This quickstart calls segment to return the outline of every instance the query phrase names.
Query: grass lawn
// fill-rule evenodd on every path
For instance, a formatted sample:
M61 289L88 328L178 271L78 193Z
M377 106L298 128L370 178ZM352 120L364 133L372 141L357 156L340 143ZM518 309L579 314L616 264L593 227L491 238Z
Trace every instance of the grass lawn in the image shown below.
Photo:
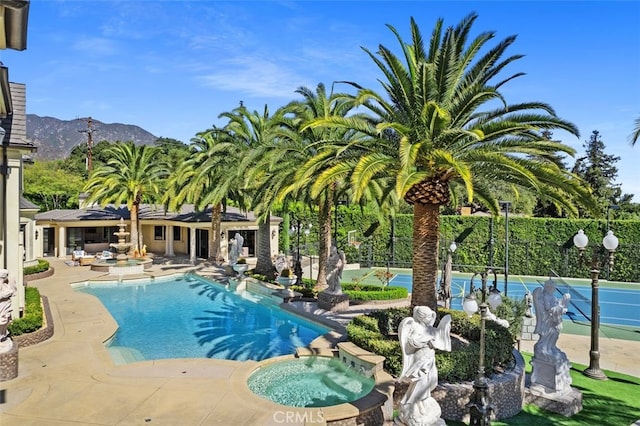
M588 378L581 373L587 366L573 363L571 368L572 386L583 393L583 410L569 418L543 410L531 405L525 406L522 412L511 418L492 422L492 425L545 426L558 425L595 425L628 426L640 419L640 378L609 371L605 371L610 380L601 381ZM531 354L523 353L527 367L527 372L530 373L531 368L530 364ZM464 423L447 421L447 425L464 425Z

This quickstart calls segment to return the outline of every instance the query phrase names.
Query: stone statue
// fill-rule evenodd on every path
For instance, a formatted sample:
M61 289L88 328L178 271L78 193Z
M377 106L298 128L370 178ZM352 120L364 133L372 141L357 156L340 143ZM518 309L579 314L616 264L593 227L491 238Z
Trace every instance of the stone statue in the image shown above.
M236 243L236 247L237 255L236 253L237 258L242 257L243 246L244 244L244 239L241 234L236 232L234 239Z
M487 307L486 310L486 319L493 321L506 328L509 328L510 324L508 320L500 318L496 315L490 311L489 307Z
M525 315L528 319L533 317L532 307L533 305L533 301L531 293L527 290L524 297L525 297L525 301L527 305Z
M0 352L4 352L12 347L11 339L8 336L8 325L12 318L12 304L11 299L17 290L15 280L9 278L9 271L5 269L0 269Z
M557 299L554 295L556 284L554 280L550 279L544 283L544 288L537 287L533 293L533 301L536 319L536 326L534 332L539 335L539 339L534 346L534 355L531 361L532 367L531 386L541 386L553 392L561 393L570 390L571 379L570 372L571 365L565 353L556 346L562 326L562 315L567 312L570 294L565 294L561 299Z
M332 245L330 255L327 264L327 278L328 288L325 292L338 295L342 293L341 282L343 270L346 263L345 253L342 251L338 251L336 247Z
M539 287L534 290L533 295L533 300L536 317L536 326L534 332L539 335L539 340L534 346L534 355L540 359L544 359L550 362L559 361L567 358L563 352L558 349L556 345L562 328L562 317L567 311L570 295L566 293L561 299L557 299L554 294L556 290L556 284L554 280L550 279L544 283L544 289Z
M408 426L438 426L446 424L441 417L441 409L438 403L431 395L438 382L438 375L435 363L435 349L450 351L451 347L450 331L451 325L451 315L446 315L440 322L438 327L434 327L436 313L426 306L416 306L413 311L413 317L404 318L398 328L400 343L403 355L403 367L400 380L408 379L410 383L406 393L400 402L398 423Z
M230 265L234 265L236 264L239 257L238 256L237 243L234 239L230 239L228 243L228 247L229 263Z
M280 275L283 269L289 268L288 260L284 254L278 254L276 258L275 263L274 265L276 270L279 275Z
M244 238L237 232L234 237L229 240L229 249L228 247L229 255L229 265L235 265L241 256L243 246L244 242Z

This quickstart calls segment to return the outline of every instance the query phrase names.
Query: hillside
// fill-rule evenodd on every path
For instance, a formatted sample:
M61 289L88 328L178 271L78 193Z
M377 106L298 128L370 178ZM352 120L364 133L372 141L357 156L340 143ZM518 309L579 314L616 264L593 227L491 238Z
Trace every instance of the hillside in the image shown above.
M27 141L32 143L38 148L34 157L38 159L57 159L66 158L74 147L80 144L86 144L88 139L88 118L80 118L66 121L51 117L43 117L33 114L27 114ZM121 141L133 141L139 144L147 145L155 142L157 137L138 126L116 123L107 124L92 118L91 122L92 136L94 144L105 140L110 142Z

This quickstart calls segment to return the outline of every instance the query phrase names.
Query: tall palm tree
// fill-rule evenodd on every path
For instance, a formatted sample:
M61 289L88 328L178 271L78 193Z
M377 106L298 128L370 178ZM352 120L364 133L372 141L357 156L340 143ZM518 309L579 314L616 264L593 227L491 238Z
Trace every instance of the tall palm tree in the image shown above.
M260 168L256 168L254 162L255 156L251 154L256 153L264 146L270 146L276 137L275 129L281 119L279 110L272 116L266 104L262 112L250 111L242 105L230 112L221 113L220 117L226 117L229 121L224 129L234 141L236 152L236 158L242 159L235 166L237 177L242 184L248 205L253 209L262 204L263 208L256 211L258 220L257 249L257 260L255 272L273 278L274 270L271 255L270 218L271 212L270 205L257 203L253 198L260 195L255 189L268 178ZM248 173L253 168L257 173Z
M158 160L155 147L143 145L136 145L132 142L113 144L108 153L109 157L107 163L94 169L83 190L88 193L87 201L91 203L96 202L103 207L110 203L127 205L131 216L131 239L132 247L142 247L143 242L140 234L139 221L139 208L142 203L154 203L159 201L163 182L167 175L168 165Z
M482 50L494 36L494 32L484 32L471 40L470 33L477 15L471 13L455 27L443 28L443 21L438 19L427 46L414 19L410 23L411 43L404 42L395 27L389 26L400 45L402 56L398 57L387 47L380 45L376 53L364 49L383 74L382 84L384 96L372 90L361 88L358 95L359 102L373 113L374 121L351 119L314 123L318 126L344 125L369 134L374 147L360 158L350 177L356 200L373 181L378 180L381 187L391 188L398 198L403 198L414 207L413 242L413 275L412 306L427 305L433 309L437 307L436 286L438 270L439 221L440 207L448 202L453 191L464 191L470 201L476 199L497 214L499 205L487 182L501 181L515 188L531 188L539 195L566 209L572 214L577 214L576 201L594 210L595 202L578 178L561 168L560 154L574 155L573 149L559 142L547 140L542 133L546 130L560 129L579 136L575 125L558 117L549 105L538 102L508 104L500 90L503 85L524 74L517 73L500 78L502 71L522 55L504 56L507 49L515 40L514 36L508 37L481 54ZM390 145L381 149L379 135L392 134L387 139Z
M241 190L236 173L236 167L239 161L236 146L231 138L221 129L214 127L206 131L198 133L192 140L189 157L181 164L169 180L168 187L163 200L169 210L178 210L185 203L192 203L197 210L204 210L211 205L211 224L209 240L209 259L216 263L222 258L220 249L221 222L223 210L223 205L228 198L239 199Z
M292 119L281 123L280 143L273 154L288 163L285 167L279 166L278 180L282 183L279 193L280 200L289 195L312 205L318 209L318 222L319 235L317 288L327 287L326 270L331 244L331 213L338 198L346 194L348 188L341 184L350 170L339 167L347 158L339 154L339 147L354 143L357 133L346 127L330 127L314 128L309 125L318 120L327 120L335 117L344 118L354 109L354 96L342 93L327 92L324 84L319 83L314 91L305 87L300 87L295 91L303 98L287 105L283 110L294 115Z

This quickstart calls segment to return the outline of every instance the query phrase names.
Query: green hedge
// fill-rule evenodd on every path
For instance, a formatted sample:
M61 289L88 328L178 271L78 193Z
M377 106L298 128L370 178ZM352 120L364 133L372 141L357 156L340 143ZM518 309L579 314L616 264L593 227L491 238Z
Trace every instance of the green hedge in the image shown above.
M27 287L25 290L25 313L23 317L14 319L8 326L9 334L15 336L36 331L42 327L43 323L43 314L40 297L40 294L37 288L33 287Z
M23 271L24 275L31 275L37 273L43 272L48 270L50 266L48 261L42 259L38 259L38 264L36 265L23 268Z
M573 245L573 236L582 228L590 241L585 258L589 261L597 247L602 252L602 241L607 229L606 219L576 219L532 218L509 216L509 273L515 275L527 275L546 276L553 270L565 277L589 278L589 266L579 262L578 251ZM368 212L359 206L337 206L338 246L346 252L348 262L374 266L385 266L412 267L413 214L398 214L393 221ZM493 263L502 272L505 260L505 215L493 218L472 216L442 215L440 219L440 266L444 263L450 242L455 240L458 247L452 258L457 269L467 272L475 272L480 267ZM620 244L615 254L615 264L609 275L611 280L640 282L640 268L635 267L640 263L640 220L610 220L610 227L619 238ZM317 249L318 227L313 227L305 243L313 253ZM346 245L347 233L351 230L357 230L356 238L361 242L359 249ZM363 236L375 223L379 223L369 237ZM606 253L600 252L601 265L606 265ZM607 268L603 266L601 278L607 278ZM314 222L314 216L306 216L304 220ZM491 229L493 229L493 244L491 244ZM473 265L467 269L460 265ZM394 238L390 245L392 230Z
M349 296L350 300L362 301L383 300L387 300L406 299L408 296L408 289L401 287L389 286L383 287L376 285L369 285L357 284L343 283L341 284L343 292Z
M402 354L397 334L385 334L382 330L397 330L398 323L404 318L410 316L410 308L397 308L388 310L382 310L354 318L347 326L347 332L349 340L366 350L376 353L385 357L385 370L397 377L402 371ZM458 335L469 341L469 346L450 352L436 351L436 363L440 379L450 382L471 381L477 376L479 353L480 317L476 315L469 319L465 313L460 311L439 309L438 314L438 322L445 314L451 314L452 318L451 333ZM512 365L513 359L512 354L514 339L509 330L492 321L485 321L485 362L487 373L499 372Z

